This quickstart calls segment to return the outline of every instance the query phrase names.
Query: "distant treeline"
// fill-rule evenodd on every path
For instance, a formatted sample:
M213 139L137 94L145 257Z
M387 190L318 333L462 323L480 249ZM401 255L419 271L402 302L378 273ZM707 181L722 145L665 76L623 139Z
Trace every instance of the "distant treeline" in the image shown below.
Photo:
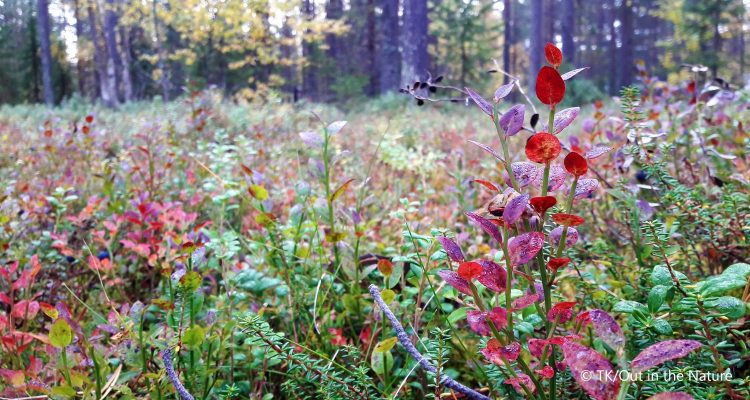
M112 105L157 96L170 100L187 90L216 86L230 96L255 97L279 96L288 100L343 101L395 91L431 74L454 86L470 85L487 89L502 78L487 79L489 70L526 80L541 66L544 43L551 41L563 48L568 66L590 66L574 90L584 101L616 92L621 86L633 83L636 63L642 62L651 73L672 78L688 73L683 64L703 64L714 75L736 84L744 84L746 39L750 26L743 0L342 0L0 0L0 103L45 102L52 105L75 95Z

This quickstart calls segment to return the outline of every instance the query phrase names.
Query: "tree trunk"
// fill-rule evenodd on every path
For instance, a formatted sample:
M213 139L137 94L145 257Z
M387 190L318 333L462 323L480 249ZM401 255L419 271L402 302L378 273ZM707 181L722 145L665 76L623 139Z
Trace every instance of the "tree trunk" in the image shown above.
M382 14L379 23L379 40L380 44L379 54L379 75L380 93L397 90L400 84L401 78L401 55L399 51L399 0L381 0Z
M503 18L504 28L503 55L503 69L508 74L512 74L512 70L511 65L512 65L511 54L513 43L513 24L511 6L512 8L512 0L504 0ZM510 78L506 75L504 75L504 83L507 84Z
M621 67L620 72L619 86L622 87L632 84L634 66L633 37L633 0L624 0L621 9L621 39L620 58L619 62Z
M133 89L131 69L133 60L131 45L130 28L120 26L119 33L123 58L122 61L123 63L121 71L121 78L123 97L126 102L133 101Z
M617 31L615 27L615 22L617 18L617 10L615 0L611 0L610 7L608 26L610 34L608 50L604 54L609 54L609 91L610 95L616 95L619 89L618 84L619 69L620 65L619 59L619 52L617 48ZM622 31L622 26L619 27Z
M426 0L404 0L404 10L403 14L404 20L402 36L402 47L403 51L402 58L401 86L411 85L414 81L423 79L427 76L429 67L428 40L428 26L429 24L427 2Z
M528 86L531 93L535 91L535 82L538 71L542 66L543 44L543 29L544 15L543 0L531 0L531 8L530 47L528 79Z
M304 64L302 74L302 92L303 96L311 100L317 100L318 94L317 69L314 64L314 60L316 47L315 44L303 39L303 49ZM307 21L312 21L315 17L315 4L313 0L303 0L302 5L302 16ZM305 35L310 34L308 30Z
M112 70L115 92L118 99L124 97L121 92L123 91L122 84L122 72L124 68L117 44L117 37L116 30L119 18L114 0L107 0L106 5L106 9L104 19L104 34L108 57L107 62L107 66L108 72Z
M114 68L110 68L106 50L99 39L97 24L97 16L93 6L90 2L87 9L90 28L91 39L93 44L95 61L99 86L99 93L104 104L108 107L115 107L118 103L114 79Z
M75 0L74 4L75 26L77 45L77 55L76 68L78 83L78 91L82 97L86 97L87 93L87 86L88 75L86 72L84 57L84 53L82 49L84 38L83 21L80 6L80 0Z
M562 8L562 39L563 51L565 60L572 65L575 65L575 54L576 52L574 40L575 34L575 5L574 0L563 0Z
M330 88L335 82L336 78L348 73L345 68L350 65L346 52L346 48L343 37L335 33L328 33L326 36L327 51L327 60L332 66L326 69L323 85L326 89L325 96L331 98L335 95ZM343 17L343 2L340 0L328 0L325 10L326 12L326 19L332 21L340 21ZM356 28L351 30L356 32Z
M47 0L37 0L37 31L39 36L41 63L41 70L43 86L43 95L45 104L49 106L53 106L55 101L54 96L52 77L52 61L50 41L50 27L48 5Z
M157 66L161 73L160 76L159 81L162 92L163 101L168 101L170 98L170 88L169 79L164 59L164 52L159 30L159 21L157 13L157 0L152 0L152 14L155 38L156 40L156 50L158 58L157 62Z

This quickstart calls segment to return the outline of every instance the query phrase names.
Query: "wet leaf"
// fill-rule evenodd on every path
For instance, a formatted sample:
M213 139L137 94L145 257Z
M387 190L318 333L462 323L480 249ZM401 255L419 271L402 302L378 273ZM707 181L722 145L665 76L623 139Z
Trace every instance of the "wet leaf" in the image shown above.
M448 270L442 270L437 273L445 280L445 281L455 289L463 294L471 296L472 294L469 285L468 281L459 276L457 272Z
M563 99L565 92L565 83L558 71L553 68L548 66L544 66L540 70L537 76L536 85L536 93L537 97L543 104L550 105L554 105L560 103Z
M49 336L49 340L52 345L58 348L64 348L72 343L73 336L72 334L72 330L70 326L65 319L59 318L52 325L50 329Z
M394 347L398 340L398 338L396 337L392 337L381 341L376 344L373 350L373 351L377 353L381 353L389 351Z
M477 279L479 282L487 288L497 293L503 293L506 289L506 285L507 271L500 265L494 262L486 260L478 260L477 262L482 266L483 270Z
M519 104L512 107L502 115L499 121L499 125L504 132L505 132L506 136L514 136L523 128L523 124L525 112L525 107L523 104Z
M552 133L557 134L561 132L572 123L579 114L581 108L577 107L573 107L564 109L556 113L554 119Z
M522 265L530 261L543 247L545 237L543 233L537 232L528 232L515 237L511 238L508 244L509 255L513 266L517 266Z
M437 239L441 244L446 253L451 260L455 262L464 262L464 255L460 247L451 239L447 237L443 236L439 236Z
M499 86L496 90L493 98L496 103L498 103L499 102L510 94L512 90L515 85L515 81Z
M516 223L526 209L529 203L529 194L524 194L512 198L506 205L503 214L503 221L507 224L511 225Z
M605 311L599 309L589 310L589 318L598 337L612 349L618 352L624 348L625 342L624 334L621 328L614 318Z
M648 347L639 353L632 361L631 366L633 372L641 372L661 364L667 361L681 358L694 351L702 346L700 342L693 340L667 340L655 344Z
M619 392L620 380L617 374L611 375L607 375L613 371L611 363L603 356L592 349L572 341L566 341L562 346L564 359L577 383L595 400L610 400L615 398Z
M489 220L474 213L470 212L465 212L466 216L483 230L497 241L502 243L502 237L498 229L498 227Z
M483 112L492 118L493 116L493 106L479 94L470 88L466 87L465 89L468 95Z
M525 148L525 152L529 160L538 163L545 164L557 158L561 151L561 145L559 139L555 136L551 134L543 132L539 132L532 136L527 142Z
M582 67L584 68L580 68L569 71L561 75L562 80L568 80L572 78L578 74L590 68L588 67Z
M471 140L467 141L487 152L498 160L502 162L504 162L504 161L501 155L496 152L495 150L488 146L478 142Z
M583 156L576 152L569 152L564 159L564 166L567 172L574 176L578 177L583 175L587 173L588 168L587 161Z

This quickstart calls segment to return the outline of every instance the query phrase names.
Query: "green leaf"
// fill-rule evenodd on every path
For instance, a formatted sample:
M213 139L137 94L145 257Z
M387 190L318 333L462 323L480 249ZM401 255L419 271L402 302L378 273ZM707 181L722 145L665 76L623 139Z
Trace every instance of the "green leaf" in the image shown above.
M745 303L741 300L735 297L729 296L725 296L715 299L707 300L705 305L730 319L739 319L745 315L746 307Z
M49 337L50 343L54 346L58 348L63 348L69 345L72 341L72 330L69 324L63 319L57 319L52 325L49 333Z
M76 396L76 390L69 386L66 385L62 386L58 386L53 388L52 390L52 394L65 397L72 398Z
M655 266L652 272L651 279L652 284L657 285L662 285L671 287L675 285L669 271L666 267L660 266ZM675 275L679 281L687 280L687 277L682 273L678 271L674 271Z
M182 338L182 342L187 348L192 350L198 348L202 343L204 339L205 335L204 329L200 326L196 325L185 330L184 334Z
M647 305L648 303L648 310L652 313L656 313L664 303L668 292L671 288L671 286L659 285L655 285L651 290L648 296Z
M661 319L657 319L653 321L653 327L659 334L666 335L671 335L673 332L672 328L668 321Z
M467 314L467 311L470 309L467 307L461 307L451 312L447 319L450 324L452 325L461 320L465 319Z
M180 280L180 286L184 289L189 292L193 292L197 290L200 286L202 281L202 277L198 272L194 271L188 271Z
M614 305L613 311L617 312L626 313L632 313L636 311L647 312L646 306L638 302L629 300L622 300Z
M371 365L372 369L376 374L380 375L384 375L386 370L389 371L393 368L394 364L393 357L390 351L385 352L373 352L371 358Z

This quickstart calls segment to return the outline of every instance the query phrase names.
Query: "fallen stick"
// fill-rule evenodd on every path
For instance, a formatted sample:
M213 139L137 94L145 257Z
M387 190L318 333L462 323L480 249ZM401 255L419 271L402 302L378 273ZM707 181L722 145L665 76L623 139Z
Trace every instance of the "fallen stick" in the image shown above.
M376 285L370 285L369 290L375 301L381 309L389 321L392 328L396 331L398 340L406 350L419 364L424 369L432 373L437 373L436 367L431 364L430 360L422 355L416 348L396 317L388 307L383 300L379 290ZM457 392L460 392L468 398L474 400L490 400L490 398L456 381L448 376L444 374L440 376L440 383L444 386Z

